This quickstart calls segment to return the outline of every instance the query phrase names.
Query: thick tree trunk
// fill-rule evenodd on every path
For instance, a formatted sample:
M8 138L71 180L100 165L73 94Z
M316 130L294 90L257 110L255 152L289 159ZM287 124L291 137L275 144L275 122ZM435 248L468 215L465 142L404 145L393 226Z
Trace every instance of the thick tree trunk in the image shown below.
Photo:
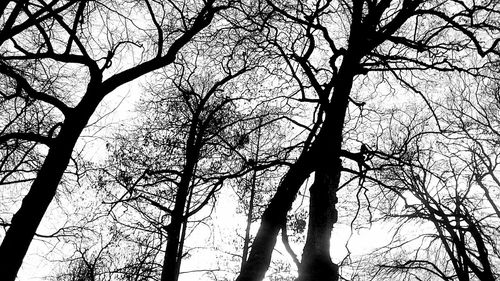
M321 256L327 266L326 270L331 272L331 268L337 268L331 263L329 252L329 239L328 243L328 257L324 256L323 250L314 255L315 244L324 244L326 236L330 237L331 230L336 217L334 213L335 207L330 211L331 201L334 197L336 202L335 191L338 186L338 178L335 184L330 183L333 173L337 179L340 174L340 166L333 169L326 168L339 165L331 165L336 161L340 161L339 157L342 139L342 131L345 112L347 108L348 97L352 84L352 73L350 67L343 72L351 74L351 80L339 87L339 91L348 95L337 100L337 105L330 110L332 112L327 118L310 150L304 153L290 169L285 176L275 195L263 214L260 227L253 244L249 257L236 281L258 281L263 279L269 266L277 235L286 221L286 216L292 205L298 191L309 175L315 170L321 180L316 182L317 187L313 189L315 194L315 199L320 201L324 199L329 202L320 202L318 209L312 214L320 216L325 212L329 212L328 218L329 222L326 225L323 217L314 218L315 224L322 233L312 237L309 243L312 248L308 249L310 256ZM316 265L309 270L316 270L320 265ZM310 267L304 267L305 271L301 270L304 274ZM315 241L318 237L322 241ZM329 183L325 186L325 181Z
M310 189L309 223L306 242L303 252L301 266L299 270L299 277L297 280L304 281L323 280L334 281L338 281L338 266L331 261L330 250L330 245L331 233L333 226L337 221L337 213L335 205L337 202L336 190L338 186L340 175L340 161L338 158L336 167L329 166L330 169L323 169L315 172L315 181Z
M248 258L236 280L239 281L257 281L263 279L271 261L272 252L276 243L277 236L282 226L286 221L287 212L291 207L298 191L311 172L307 155L302 155L290 169L279 186L277 191L262 216L260 226L255 238Z
M53 149L51 149L30 190L23 200L20 208L12 218L11 225L6 234L0 247L0 276L2 276L2 280L15 280L15 278L37 229L48 207L56 193L56 190L63 173L66 168L70 158L72 146L69 142L74 142L73 140L69 140L63 147L57 146Z
M311 208L309 229L299 273L299 280L338 280L338 267L331 262L329 250L331 231L337 219L335 206L337 202L336 193L339 183L341 168L340 156L345 115L348 105L354 77L363 70L360 66L361 58L384 41L385 37L396 31L406 20L413 10L419 5L420 1L405 1L405 7L391 23L390 27L383 36L375 33L376 24L391 1L377 4L377 9L372 11L373 17L363 16L364 1L354 1L352 9L352 20L348 46L343 58L338 74L332 77L334 86L332 95L328 92L318 93L318 96L332 96L326 112L325 121L307 156L307 161L304 156L301 165L293 166L301 168L290 169L271 202L263 215L261 225L248 260L236 281L262 280L269 265L273 249L279 229L285 221L286 214L292 203L298 189L311 172L316 172L316 179L311 190ZM368 36L380 35L376 41Z
M27 195L23 199L21 207L12 218L10 226L4 238L0 247L0 275L2 280L9 281L15 280L18 271L21 266L28 249L38 227L47 209L55 195L60 181L65 170L70 160L73 149L81 133L95 109L98 103L96 100L88 101L92 103L87 105L86 110L75 110L74 114L66 119L59 134L54 140L43 164Z
M331 233L333 226L337 221L337 212L336 208L337 198L337 191L339 187L342 166L340 157L342 146L345 115L348 107L349 96L352 88L356 67L359 63L359 57L351 51L345 57L339 72L336 86L333 93L333 99L327 111L324 124L315 144L315 181L310 189L309 221L306 242L304 247L298 281L310 281L323 280L338 281L338 266L331 261L330 248Z
M315 169L315 180L310 189L309 221L306 242L303 251L298 281L312 281L319 280L338 281L338 266L331 261L330 248L331 233L333 226L337 221L337 212L336 208L337 198L337 191L339 186L341 170L340 150L341 150L344 109L326 119L321 133L316 143L318 149L316 154Z

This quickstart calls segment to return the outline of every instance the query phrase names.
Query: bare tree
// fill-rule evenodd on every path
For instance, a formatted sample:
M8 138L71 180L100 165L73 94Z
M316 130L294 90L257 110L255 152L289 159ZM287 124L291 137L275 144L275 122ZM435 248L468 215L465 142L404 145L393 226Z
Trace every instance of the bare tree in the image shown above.
M397 255L397 259L389 258L387 262L380 261L378 273L384 276L392 275L410 280L411 276L427 276L444 280L494 280L498 278L498 265L500 258L497 241L499 220L497 204L495 198L498 198L498 185L495 179L498 154L495 125L498 121L498 98L497 79L495 74L490 77L461 77L454 79L456 83L441 104L437 104L433 107L438 114L443 131L432 130L433 126L429 124L417 127L410 123L406 123L408 134L401 139L410 140L394 146L399 148L399 156L393 155L386 165L391 167L380 172L385 185L378 197L383 202L383 213L389 221L397 222L395 235L400 236L394 243L378 251L384 258ZM422 226L410 236L408 226L417 224ZM407 254L403 255L396 254L403 251Z
M201 50L196 48L192 54L180 57L173 70L159 73L154 81L150 82L146 90L150 94L140 102L138 109L140 122L131 129L130 134L120 134L110 162L102 170L124 188L117 194L114 186L110 186L110 192L115 197L113 205L120 203L131 207L165 233L167 240L162 272L162 280L178 280L182 260L189 250L185 246L187 236L196 234L195 228L199 223L198 213L205 212L205 207L213 204L219 191L227 180L241 177L253 170L262 170L280 163L276 160L263 158L258 161L247 157L243 150L248 143L250 133L265 125L254 121L265 119L270 124L279 112L269 112L265 107L266 103L254 104L255 100L265 100L262 92L258 97L252 88L243 86L253 76L255 81L258 74L253 71L261 61L249 58L248 48L244 54L240 54L238 46L233 46L221 60L212 64L204 45ZM218 49L218 54L224 54L223 50ZM239 40L237 44L242 44L245 40Z
M475 68L455 58L470 54L472 49L482 56L496 52L498 40L492 37L488 45L483 46L475 36L478 31L498 30L495 21L498 6L494 3L478 5L452 1L439 2L406 0L402 1L316 1L312 3L278 3L268 1L260 7L265 19L255 22L264 24L262 28L271 44L289 67L289 75L294 78L299 86L298 99L318 103L316 126L312 127L310 137L300 155L284 177L276 193L262 217L261 225L246 264L237 280L261 280L268 266L277 235L286 218L286 214L303 182L314 172L315 181L310 190L310 203L308 233L299 272L299 280L338 280L338 267L331 262L330 253L331 230L337 219L337 192L340 186L342 166L341 157L349 158L363 167L365 149L361 149L355 153L342 150L346 112L349 104L361 107L366 103L352 99L351 92L359 76L383 73L392 77L390 81L401 84L404 88L422 95L422 91L411 79L412 74L420 71L433 72L460 70L471 73ZM489 14L476 25L477 17L484 12Z
M266 70L275 79L268 82L278 88L276 100L285 100L285 105L310 110L306 116L280 116L303 130L286 152L295 159L277 187L275 194L262 214L261 225L237 280L260 280L264 278L279 232L286 233L288 213L299 190L309 177L315 177L310 189L309 217L306 240L299 267L299 280L339 280L339 268L330 258L331 231L338 218L338 191L357 177L360 191L372 168L370 156L389 163L383 180L419 187L410 191L429 200L428 187L431 183L440 190L453 179L462 178L463 172L451 169L451 176L433 173L424 160L434 159L430 152L411 147L415 138L410 138L393 150L370 146L363 140L350 142L351 109L361 112L378 92L395 91L420 97L429 110L430 122L435 122L436 131L444 131L439 115L429 98L430 81L446 72L474 76L491 62L483 58L498 53L498 28L499 4L493 1L469 2L450 0L373 0L292 2L266 1L135 1L54 1L48 2L8 1L1 5L0 64L2 106L8 110L2 121L0 140L3 158L1 175L5 184L30 183L29 191L11 222L2 222L8 230L0 248L0 274L9 280L14 279L37 228L56 192L80 135L104 97L120 86L146 74L172 64L182 55L181 49L199 44L223 46L228 42L237 58L245 58L249 54L230 40L243 38L256 46L250 53L259 52L267 59ZM156 167L130 151L121 158L132 169L110 173L126 190L115 203L141 202L168 215L169 223L161 219L156 230L167 233L168 238L163 278L177 279L189 215L206 206L227 176L233 153L243 162L232 176L257 169L237 146L250 132L219 134L221 127L228 128L235 124L221 112L234 114L235 100L220 93L219 89L245 61L207 50L209 57L232 64L216 74L226 74L225 79L191 81L190 72L179 81L167 75L176 89L166 96L176 99L174 103L164 102L176 113L168 117L182 119L180 124L169 123L162 127L178 126L184 138L168 132L171 143L157 145L153 148L168 159L176 153L183 158ZM443 202L420 201L427 208L423 214L436 216L434 228L446 231L436 237L444 244L457 240L461 253L454 263L455 270L472 271L478 276L486 275L489 260L483 258L490 250L470 227L485 219L468 210L476 203L467 199L468 192L456 192ZM490 207L497 209L490 185L495 185L495 162L488 161L479 142L468 147L474 157L473 172L475 183L482 191ZM177 188L166 194L149 194L145 187L162 182ZM372 80L380 79L371 96L358 93ZM204 164L201 157L221 153L220 162L209 160ZM396 198L402 194L386 183L380 183ZM436 179L437 184L420 180L425 175ZM464 249L464 244L474 240L475 248ZM229 36L216 37L228 30L235 31ZM198 196L198 206L192 206L192 196ZM462 132L471 132L467 121ZM455 206L444 211L434 212L445 206ZM194 194L194 186L206 187ZM447 253L459 253L458 249L450 248ZM468 261L464 252L475 256ZM351 173L351 178L343 177L343 172ZM217 23L209 27L216 16ZM455 186L463 186L458 179ZM180 153L171 148L182 148Z
M39 105L54 112L56 125L45 125L46 130L38 132L17 127L15 122L7 122L8 129L2 129L2 144L22 140L45 145L48 149L43 161L20 208L13 217L0 248L0 274L6 280L14 280L36 230L56 192L79 136L103 98L120 86L154 70L171 64L180 50L213 21L215 14L229 6L231 1L222 2L206 1L186 6L184 2L159 2L146 0L129 2L101 1L54 1L50 2L10 1L0 7L3 12L0 71L4 81L8 81L2 92L2 100L17 99ZM131 60L115 68L117 60L128 56ZM133 17L144 14L148 16L140 22Z

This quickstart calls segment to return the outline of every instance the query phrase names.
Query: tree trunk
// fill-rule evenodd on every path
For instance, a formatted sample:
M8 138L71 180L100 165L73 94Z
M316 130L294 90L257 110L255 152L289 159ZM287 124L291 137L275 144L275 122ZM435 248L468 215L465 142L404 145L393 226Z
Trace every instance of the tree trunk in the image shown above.
M254 171L252 176L252 180L250 188L249 209L247 215L247 221L243 246L242 255L241 267L239 268L243 269L247 259L250 246L250 234L251 226L253 218L253 213L254 203L256 184L256 179L257 173L258 172Z
M260 226L255 238L248 258L236 280L239 281L257 281L263 279L271 261L272 252L276 243L277 236L282 226L286 221L287 212L291 207L298 191L311 172L311 168L307 165L309 162L307 154L303 154L289 170L278 187L278 189L262 216Z
M309 222L306 243L303 252L301 266L299 270L299 276L298 280L303 281L321 280L338 281L338 266L331 261L330 252L330 245L331 233L333 226L337 221L337 213L335 205L337 201L336 191L340 176L340 161L338 158L336 167L331 167L334 172L324 169L315 173L315 181L310 189Z
M249 257L236 281L258 281L263 279L269 266L277 235L282 227L286 222L286 216L292 205L298 191L312 171L316 170L323 182L329 182L333 177L326 175L333 173L337 179L340 174L340 167L335 167L335 169L322 172L326 167L330 167L335 160L340 161L339 157L342 139L342 132L344 117L348 102L348 95L352 86L352 69L348 68L343 71L345 78L351 73L351 80L339 87L339 95L347 93L347 96L339 96L335 107L330 110L332 112L326 120L310 150L301 155L297 161L286 174L275 195L263 214L260 227L253 244ZM321 226L320 217L313 219L318 221L317 226L321 228L322 234L318 234L323 242L310 242L310 244L323 243L326 236L330 237L331 228L336 217L329 209L330 232L327 225ZM335 192L331 190L332 184L325 186L318 186L317 199L336 200ZM320 202L319 208L315 214L326 212L330 203ZM327 268L333 268L330 260ZM338 179L337 184L333 190L338 187ZM325 198L324 194L329 194ZM313 241L317 238L312 237ZM317 254L323 255L323 252Z
M194 165L190 165L190 169L185 171L178 188L175 204L171 216L171 220L167 228L167 233L168 235L166 249L162 268L161 281L177 281L179 276L182 251L184 235L180 235L186 220L185 215L185 211L189 193L189 187L194 171Z
M254 200L255 196L256 188L257 170L254 169L251 182L250 189L249 207L247 215L247 221L244 240L242 255L242 259L240 269L242 270L247 260L248 254L250 247L250 234L251 226L253 219ZM261 133L262 119L259 119L259 125L257 135L256 151L254 157L254 163L258 163L259 158L260 146Z
M44 215L56 193L58 185L67 166L70 160L73 149L80 135L97 106L98 101L88 98L83 102L87 105L83 111L76 108L74 113L66 119L59 134L54 140L43 164L27 195L23 199L20 209L16 212L11 221L11 225L7 231L0 247L0 275L4 281L14 281L36 231Z
M340 115L341 119L333 118L327 118L321 133L316 143L318 149L316 154L315 169L315 179L310 189L309 220L306 241L303 251L298 281L314 281L319 280L338 281L338 266L331 261L330 248L331 233L333 226L337 221L337 212L336 208L337 198L337 192L339 185L342 165L341 167L340 153L342 140L343 116L345 111L335 112ZM342 120L341 125L338 120Z
M180 243L180 236L182 225L182 217L184 213L182 208L182 213L175 212L175 208L174 210L170 224L168 226L168 237L162 270L161 281L177 281L179 274L179 268L178 264L180 260L178 256Z
M185 216L186 211L186 207L190 191L190 185L195 173L195 169L201 148L200 141L203 136L198 136L197 128L199 123L198 119L200 110L192 119L188 138L186 141L185 161L180 182L179 181L174 207L171 214L171 219L167 229L168 236L161 277L161 281L177 281L179 276L182 248L184 235L181 236L182 229L187 219Z
M339 187L342 166L340 157L342 146L345 115L347 110L356 67L359 63L359 56L350 50L344 59L337 78L338 82L333 93L333 97L326 114L325 122L315 143L315 181L310 189L309 222L306 243L304 247L298 281L310 281L323 280L338 281L338 266L331 261L330 246L331 232L338 216L336 208L337 198L337 191Z

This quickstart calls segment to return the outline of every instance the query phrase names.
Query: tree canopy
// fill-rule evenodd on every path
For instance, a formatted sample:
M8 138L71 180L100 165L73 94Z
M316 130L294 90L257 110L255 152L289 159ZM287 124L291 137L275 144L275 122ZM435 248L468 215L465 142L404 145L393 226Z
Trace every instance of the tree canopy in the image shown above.
M499 80L500 4L495 1L423 0L280 1L268 0L119 0L17 0L0 3L0 226L0 275L5 281L37 276L24 265L34 261L51 269L37 277L58 280L190 280L374 280L495 280L500 278L500 199L499 140L500 86Z

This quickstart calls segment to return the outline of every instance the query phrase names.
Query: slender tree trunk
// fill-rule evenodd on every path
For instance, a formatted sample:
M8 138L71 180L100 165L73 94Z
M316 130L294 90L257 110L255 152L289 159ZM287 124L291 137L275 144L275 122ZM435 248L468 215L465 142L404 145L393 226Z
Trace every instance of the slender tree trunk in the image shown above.
M172 210L170 223L167 227L167 232L168 236L161 277L161 281L177 281L179 276L180 268L181 256L183 244L181 233L184 223L188 219L184 217L188 199L190 192L190 184L193 178L201 147L198 142L199 140L197 136L197 127L200 110L198 113L193 117L188 137L186 141L185 162L180 182L179 183L173 210Z
M257 172L258 171L254 170L252 175L252 179L250 189L249 207L247 217L247 223L245 233L241 265L240 270L242 270L246 262L248 256L248 252L250 247L250 233L253 217L254 201L256 189L256 184ZM257 135L256 152L255 151L254 163L258 163L260 148L261 128L262 122L261 118L259 121L259 127Z
M36 231L47 209L55 195L62 176L67 167L70 160L73 149L80 135L98 104L99 100L94 99L87 95L82 102L85 106L78 106L66 119L59 134L54 140L43 164L27 195L23 199L20 209L16 212L11 221L11 226L9 227L0 247L0 275L2 280L9 281L14 281Z
M187 201L189 194L189 186L194 173L195 161L189 160L186 166L180 183L178 187L174 208L171 215L171 220L167 228L168 237L164 260L162 270L161 281L177 281L179 276L182 249L183 243L183 235L181 235L186 218L184 218Z
M180 262L179 252L182 252L181 245L181 234L183 223L185 219L184 217L185 209L189 192L189 184L191 176L186 174L183 179L182 179L177 192L175 204L171 216L171 220L167 228L168 237L164 259L162 270L161 281L177 281L178 279L180 267L178 265Z
M247 223L245 233L243 248L242 254L241 269L243 269L247 259L248 253L250 246L250 233L253 216L254 201L256 184L256 171L254 171L252 176L252 180L250 188L249 208L247 216Z

